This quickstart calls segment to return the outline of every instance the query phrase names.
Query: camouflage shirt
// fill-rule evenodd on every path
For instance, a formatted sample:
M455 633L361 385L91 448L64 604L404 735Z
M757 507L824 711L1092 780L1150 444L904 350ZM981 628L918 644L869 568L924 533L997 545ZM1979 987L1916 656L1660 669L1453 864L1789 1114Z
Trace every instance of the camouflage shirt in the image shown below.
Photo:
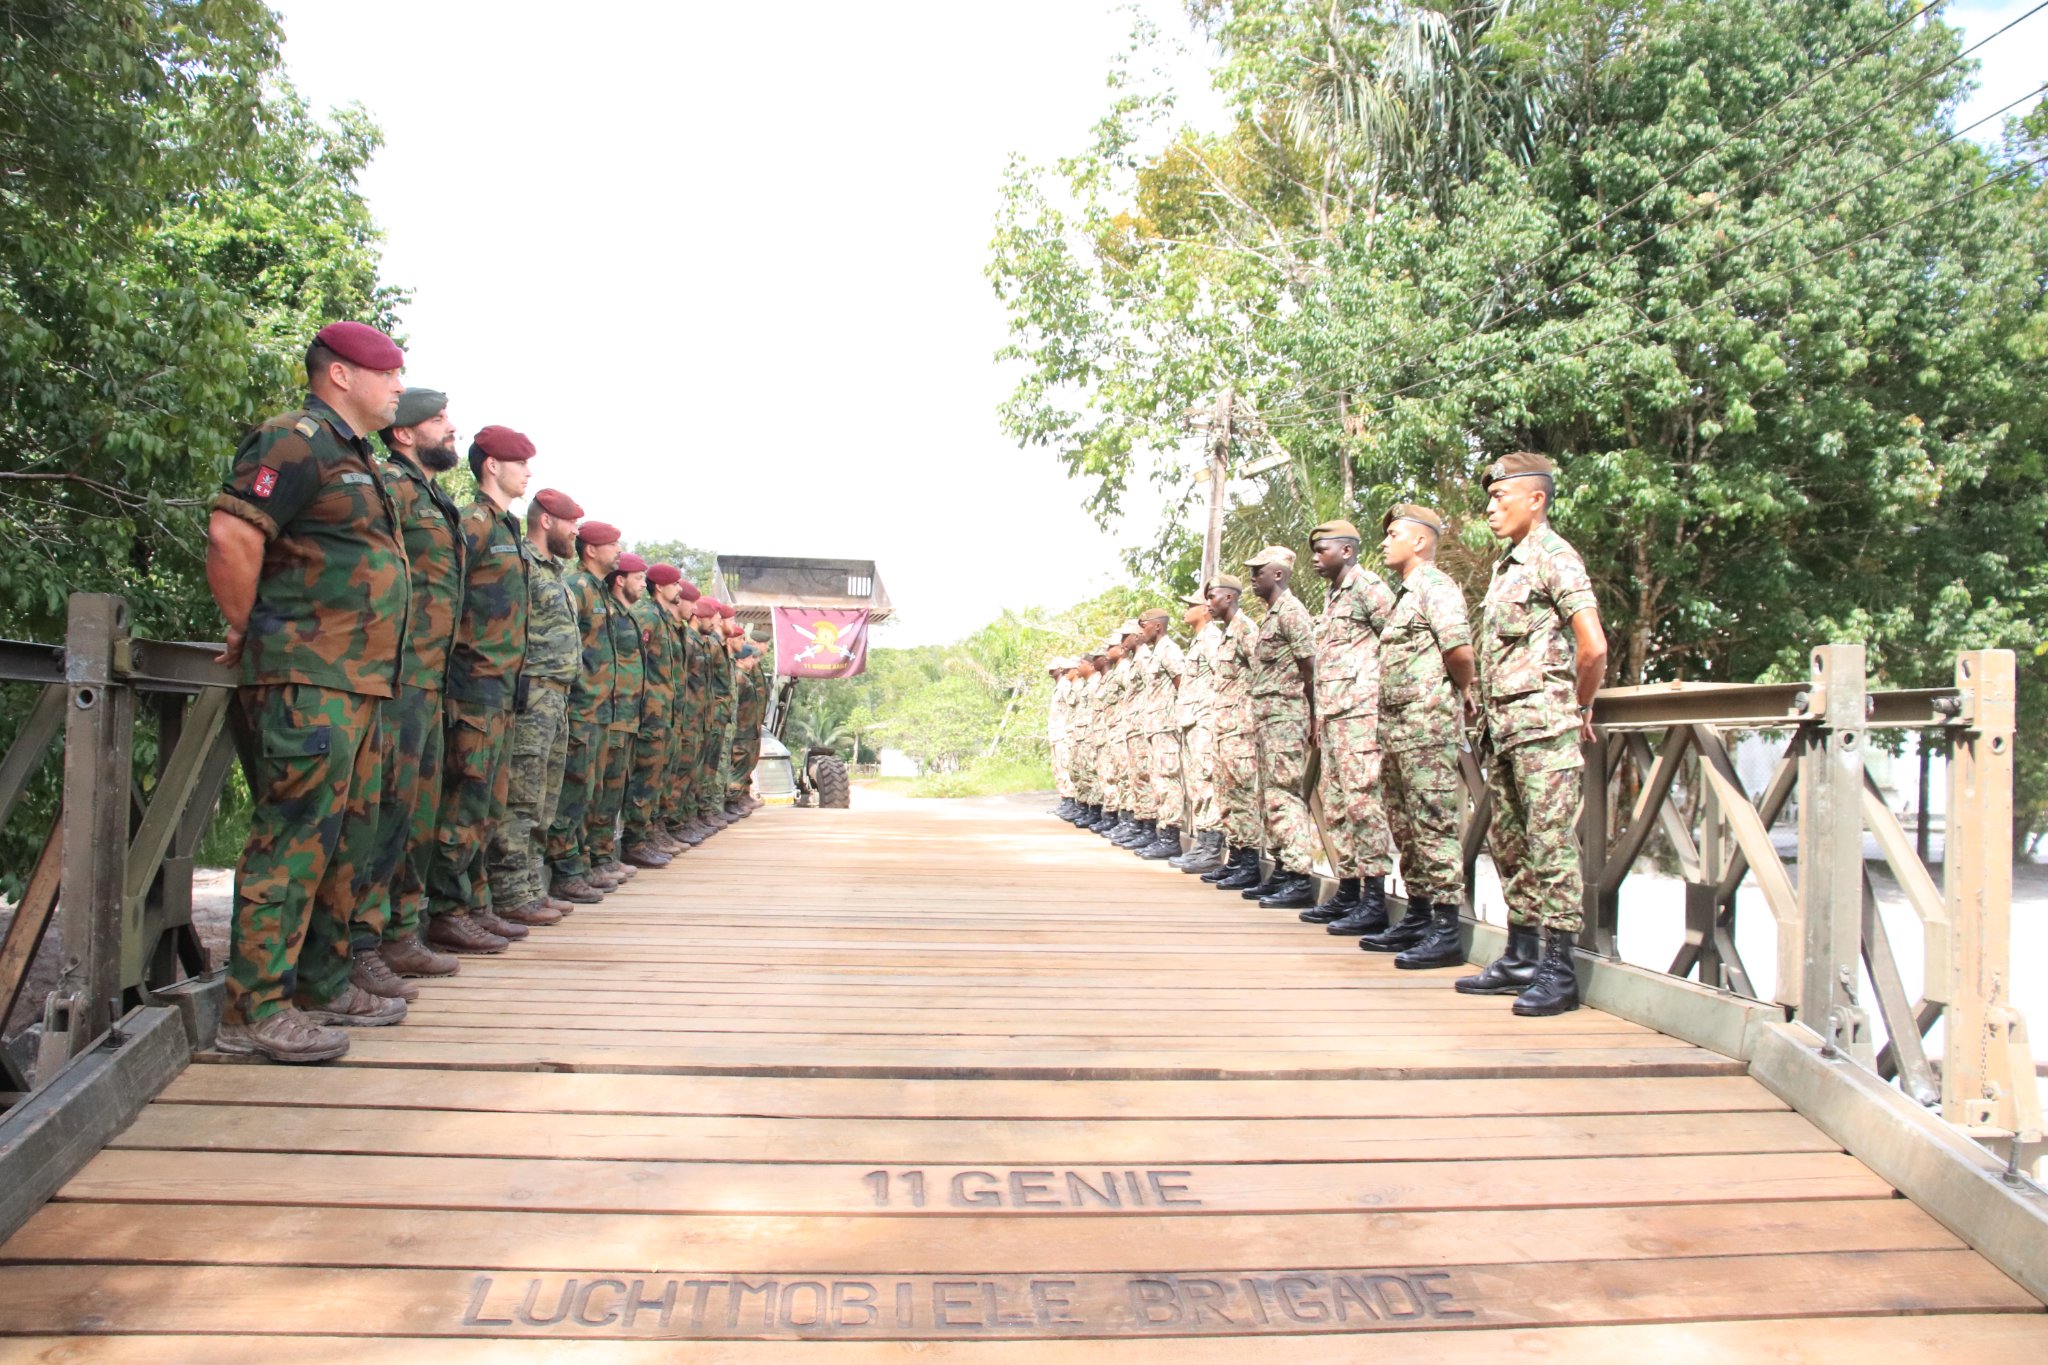
M1479 654L1481 690L1488 730L1498 749L1577 731L1576 647L1569 621L1579 612L1598 608L1596 598L1579 554L1546 523L1497 560L1482 609Z
M1215 682L1212 694L1212 717L1220 729L1248 727L1253 721L1250 706L1251 688L1259 629L1244 613L1238 612L1227 625L1219 625L1220 635L1214 656Z
M1093 673L1072 683L1067 724L1069 738L1078 741L1085 741L1091 737L1094 726L1094 705L1098 679Z
M697 630L691 617L674 623L679 653L677 701L677 723L692 733L701 733L704 723L708 669L708 645L702 633Z
M1110 718L1109 733L1114 740L1127 740L1133 731L1136 664L1133 657L1127 656L1112 665L1104 690Z
M629 608L629 616L641 625L643 673L643 717L657 717L657 724L666 725L671 720L674 709L680 662L680 647L666 611L649 592Z
M461 513L434 479L408 457L391 451L378 468L396 511L409 565L410 613L398 681L404 686L439 692L443 687L464 589L464 545L460 528Z
M1288 590L1283 589L1259 626L1250 690L1258 714L1299 714L1305 720L1308 699L1298 662L1313 660L1315 647L1314 623L1303 604Z
M564 579L577 613L580 641L581 665L570 691L569 718L585 723L609 724L616 685L613 646L610 623L611 599L601 579L579 565L566 573Z
M1444 653L1471 644L1464 598L1453 579L1432 564L1412 570L1398 590L1392 612L1381 634L1381 747L1397 751L1457 742L1462 731L1460 698L1443 665Z
M1355 564L1330 590L1316 632L1315 686L1317 715L1320 719L1353 718L1363 721L1368 733L1376 727L1379 707L1380 633L1394 604L1394 594L1377 574Z
M1054 682L1048 710L1047 730L1049 742L1056 745L1069 738L1072 684L1063 676Z
M504 709L512 708L526 649L529 594L526 543L515 518L484 498L464 509L461 525L465 544L465 590L448 669L446 692L451 699Z
M645 677L643 654L645 627L641 621L633 616L631 607L615 594L608 597L609 619L612 640L615 687L609 729L634 731L639 724Z
M566 580L567 564L539 550L529 551L529 620L525 672L530 677L572 682L580 674L582 641L578 612Z
M396 507L378 472L372 447L321 400L309 397L306 408L270 419L243 441L211 509L248 522L263 533L266 548L246 629L240 675L244 685L301 683L372 697L395 696L409 624L410 574Z
M1221 626L1210 620L1197 632L1186 651L1184 670L1176 701L1175 721L1177 728L1191 728L1207 720L1214 700L1217 653L1224 638Z
M1142 733L1160 733L1177 728L1177 702L1179 686L1187 665L1183 649L1169 636L1162 636L1141 660L1141 673L1144 689L1140 715Z
M769 695L769 685L767 677L758 663L749 668L735 669L742 682L738 707L739 740L749 740L758 733L765 717Z

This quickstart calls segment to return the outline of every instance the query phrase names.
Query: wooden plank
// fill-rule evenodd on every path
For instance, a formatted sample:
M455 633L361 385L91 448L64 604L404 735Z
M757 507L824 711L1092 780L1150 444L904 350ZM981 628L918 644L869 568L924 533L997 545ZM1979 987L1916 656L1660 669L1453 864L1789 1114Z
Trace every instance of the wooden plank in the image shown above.
M941 1032L865 1032L854 1029L818 1031L755 1029L738 1038L730 1031L699 1028L688 1021L635 1021L635 1027L609 1026L602 1019L553 1025L545 1019L515 1033L537 1045L576 1048L671 1048L747 1054L770 1048L820 1049L826 1047L970 1050L992 1060L1011 1053L1098 1056L1106 1052L1188 1054L1194 1059L1220 1065L1246 1056L1303 1054L1326 1060L1372 1066L1385 1055L1422 1056L1492 1050L1695 1050L1683 1041L1640 1029L1628 1033L1580 1032L1548 1027L1548 1022L1504 1018L1496 1029L1473 1024L1395 1039L1382 1047L1356 1037L1247 1035L1234 1047L1229 1037L1185 1037L1169 1033ZM499 1044L510 1040L506 1030L488 1023L409 1022L390 1032L389 1042Z
M887 1211L924 1217L1005 1212L1019 1217L1120 1215L1135 1211L1177 1214L1199 1210L1268 1212L1537 1207L1890 1197L1891 1189L1847 1156L1825 1153L1519 1160L1210 1165L1025 1170L987 1162L974 1167L924 1166L916 1182L898 1170L878 1185L866 1164L779 1165L748 1162L572 1161L191 1151L169 1153L107 1149L59 1191L61 1199L159 1203L174 1191L180 1200L241 1204L385 1205L398 1190L413 1207L609 1212L840 1214ZM394 1146L435 1143L431 1125L421 1125L416 1138L394 1128Z
M1017 1081L755 1077L712 1075L671 1078L598 1074L438 1073L376 1068L335 1068L312 1072L280 1068L194 1067L167 1087L159 1103L296 1105L537 1113L813 1116L833 1118L946 1116L958 1119L1171 1119L1194 1113L1216 1118L1442 1117L1541 1114L1683 1113L1724 1110L1785 1110L1784 1102L1748 1076L1543 1079L1292 1081Z
M1788 1112L1716 1114L1270 1120L1009 1121L940 1119L819 1119L530 1114L513 1124L494 1114L230 1105L153 1105L109 1145L120 1148L387 1154L395 1135L430 1127L437 1149L472 1156L595 1159L720 1161L743 1153L752 1162L854 1162L891 1165L1003 1163L1065 1165L1432 1160L1831 1151L1840 1149L1802 1117Z
M1952 1311L2036 1313L2037 1303L1970 1252L1909 1251L1633 1261L1500 1264L1421 1269L1347 1261L1342 1268L1219 1273L1195 1269L1149 1273L848 1277L804 1273L752 1280L716 1271L610 1275L601 1266L580 1274L294 1267L0 1266L0 1332L67 1330L130 1332L245 1332L251 1323L278 1323L299 1332L424 1336L531 1336L608 1341L623 1337L926 1340L1082 1335L1144 1337L1259 1333L1356 1333L1664 1321L1683 1303L1688 1317L1783 1316Z
M1372 1360L1488 1365L1509 1359L1570 1361L1575 1365L1720 1365L1728 1361L1768 1360L1783 1365L1867 1365L1874 1360L1928 1360L1951 1356L1979 1365L2037 1365L2048 1345L2048 1323L2035 1315L2005 1313L1903 1318L1818 1317L1664 1324L1471 1330L1410 1338L1384 1336L1372 1342ZM212 1365L275 1365L278 1360L347 1360L353 1365L416 1365L422 1358L449 1365L668 1365L683 1358L695 1365L787 1365L790 1348L779 1342L697 1341L682 1349L674 1342L214 1335L203 1338L139 1335L0 1339L0 1360L68 1361L88 1365L156 1365L198 1352ZM927 1365L1245 1365L1245 1344L1234 1337L1114 1340L929 1342L912 1349L894 1342L814 1342L803 1349L803 1360L835 1365L901 1365L909 1348ZM1275 1334L1262 1336L1273 1359L1304 1365L1357 1365L1360 1344L1345 1335Z

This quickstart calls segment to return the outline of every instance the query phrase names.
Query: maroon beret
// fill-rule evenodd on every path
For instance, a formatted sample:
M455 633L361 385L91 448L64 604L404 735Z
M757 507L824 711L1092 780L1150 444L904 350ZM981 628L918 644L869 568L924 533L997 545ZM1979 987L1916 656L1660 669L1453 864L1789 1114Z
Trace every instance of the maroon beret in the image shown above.
M352 321L341 321L328 324L316 333L315 340L346 361L365 368L382 371L403 368L404 352L389 336L369 325Z
M548 487L534 494L533 500L546 513L565 520L579 520L584 514L581 506L565 493Z
M586 546L599 547L618 543L622 537L620 529L606 522L590 520L583 522L578 531L578 540Z
M626 552L621 554L614 568L615 573L628 574L645 572L648 568L647 562L639 555L630 552Z
M694 603L702 597L701 589L693 582L688 580L680 580L682 598L686 601Z
M536 454L536 448L530 439L515 430L499 425L492 425L479 429L472 443L486 457L505 462L526 462Z
M657 563L647 568L647 580L650 585L659 586L681 582L681 572L675 565L664 563Z
M730 602L721 601L718 605L722 616L729 620L736 616L736 607Z
M693 608L693 615L699 619L711 619L720 617L719 604L713 599L700 597Z

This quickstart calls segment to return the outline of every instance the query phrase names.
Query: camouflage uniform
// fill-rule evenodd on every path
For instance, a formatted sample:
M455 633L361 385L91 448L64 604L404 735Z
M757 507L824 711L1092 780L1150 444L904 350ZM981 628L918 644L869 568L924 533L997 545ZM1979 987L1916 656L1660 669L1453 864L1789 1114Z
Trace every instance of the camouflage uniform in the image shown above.
M463 511L466 572L464 602L449 660L446 691L447 732L437 842L427 884L432 914L451 914L491 907L485 855L506 806L511 772L507 760L514 711L524 690L520 682L525 657L529 600L528 547L516 518L482 497Z
M1182 737L1189 832L1200 834L1219 830L1222 824L1216 789L1213 705L1214 701L1216 654L1224 636L1220 625L1210 620L1197 632L1185 655L1185 669L1175 702L1175 724Z
M706 716L695 768L694 782L700 813L709 816L722 809L724 802L724 770L729 752L727 737L732 727L735 682L733 662L721 636L715 632L705 636L707 654Z
M1492 850L1503 879L1511 922L1571 934L1581 927L1583 910L1577 827L1583 796L1572 616L1598 605L1578 552L1545 523L1496 562L1482 610L1479 650L1481 693L1492 751L1486 766L1493 797Z
M1072 702L1077 683L1063 675L1055 681L1048 710L1047 735L1056 794L1064 799L1076 799L1076 789L1071 772L1073 732Z
M444 687L448 656L463 595L464 555L460 511L430 475L404 454L390 452L379 471L397 512L409 564L410 618L400 661L397 696L385 703L383 793L370 880L361 897L350 935L355 948L373 947L377 941L402 942L416 936L426 910L425 882L438 820L444 740Z
M256 526L265 539L262 569L245 632L238 699L251 730L250 773L254 803L250 834L237 870L227 989L229 1020L253 1023L282 1009L297 995L325 1004L348 988L351 915L374 862L383 773L382 707L396 692L410 609L409 571L396 508L378 473L373 448L322 401L310 397L304 409L270 419L243 441L212 508Z
M1315 689L1321 760L1320 790L1327 835L1337 864L1331 870L1337 877L1383 877L1391 871L1390 836L1380 788L1381 756L1378 730L1381 657L1379 634L1393 606L1393 593L1378 575L1356 564L1330 590L1316 633Z
M728 803L742 801L750 795L752 774L758 761L761 745L761 726L765 716L769 693L768 679L758 664L751 668L735 670L741 683L735 710L735 731L732 747L732 760L727 790Z
M1106 678L1102 697L1108 720L1101 769L1112 809L1128 812L1134 809L1134 796L1130 784L1130 716L1128 698L1132 661L1127 657L1113 664Z
M708 711L709 642L688 616L675 625L680 651L678 702L674 727L674 747L668 804L671 822L677 829L706 813L699 808L697 774Z
M563 776L553 820L547 830L546 846L549 869L557 880L584 878L592 869L587 831L588 817L595 791L602 785L615 686L610 597L600 577L579 566L566 572L563 580L576 613L580 642L580 665L568 693L565 720L567 739Z
M1240 849L1259 848L1263 841L1259 794L1258 733L1250 691L1259 628L1241 611L1221 631L1214 658L1215 679L1209 716L1214 737L1216 793L1221 823L1229 846Z
M1471 644L1464 599L1455 582L1432 564L1413 570L1401 585L1381 637L1380 716L1386 808L1407 892L1439 904L1463 904L1465 891L1460 836L1461 799L1458 757L1462 732L1460 699L1443 666L1444 653Z
M615 684L607 732L602 784L593 782L591 803L586 818L586 847L593 866L616 861L618 827L623 813L632 764L634 734L640 726L645 671L641 622L631 614L631 607L616 593L608 594L609 622Z
M1101 799L1095 766L1096 699L1099 692L1099 675L1092 673L1074 683L1068 721L1070 760L1070 783L1078 801L1088 805L1098 804Z
M1141 716L1144 732L1141 742L1147 746L1154 807L1160 828L1184 829L1188 824L1182 780L1181 730L1178 721L1178 691L1186 666L1184 651L1170 636L1164 636L1150 648L1146 662L1145 687Z
M636 850L654 835L662 783L671 756L678 667L682 661L667 612L650 591L628 609L628 616L639 625L643 666L643 690L638 726L631 738L631 759L625 806L625 845Z
M1256 726L1267 846L1282 867L1291 872L1306 873L1312 868L1313 834L1305 794L1309 731L1309 700L1297 664L1314 658L1314 623L1304 605L1284 588L1260 625L1250 689Z
M526 702L513 719L509 751L510 773L505 814L490 845L488 864L492 903L501 908L520 908L543 898L548 888L544 841L558 804L567 756L569 691L581 668L581 636L577 611L566 580L567 565L535 547L529 551L529 620L523 676L526 682Z
M1150 677L1153 669L1154 646L1141 642L1126 663L1128 674L1125 684L1123 706L1126 716L1126 739L1131 807L1140 821L1157 819L1158 797L1152 778Z

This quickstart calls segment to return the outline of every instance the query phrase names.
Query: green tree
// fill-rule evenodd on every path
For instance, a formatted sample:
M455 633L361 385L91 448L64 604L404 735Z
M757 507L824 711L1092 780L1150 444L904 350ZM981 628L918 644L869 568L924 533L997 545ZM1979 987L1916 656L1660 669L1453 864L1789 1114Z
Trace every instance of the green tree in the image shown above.
M699 549L679 540L648 540L631 542L631 550L651 564L664 562L674 564L682 573L684 578L694 583L707 595L711 592L715 562L715 551Z

